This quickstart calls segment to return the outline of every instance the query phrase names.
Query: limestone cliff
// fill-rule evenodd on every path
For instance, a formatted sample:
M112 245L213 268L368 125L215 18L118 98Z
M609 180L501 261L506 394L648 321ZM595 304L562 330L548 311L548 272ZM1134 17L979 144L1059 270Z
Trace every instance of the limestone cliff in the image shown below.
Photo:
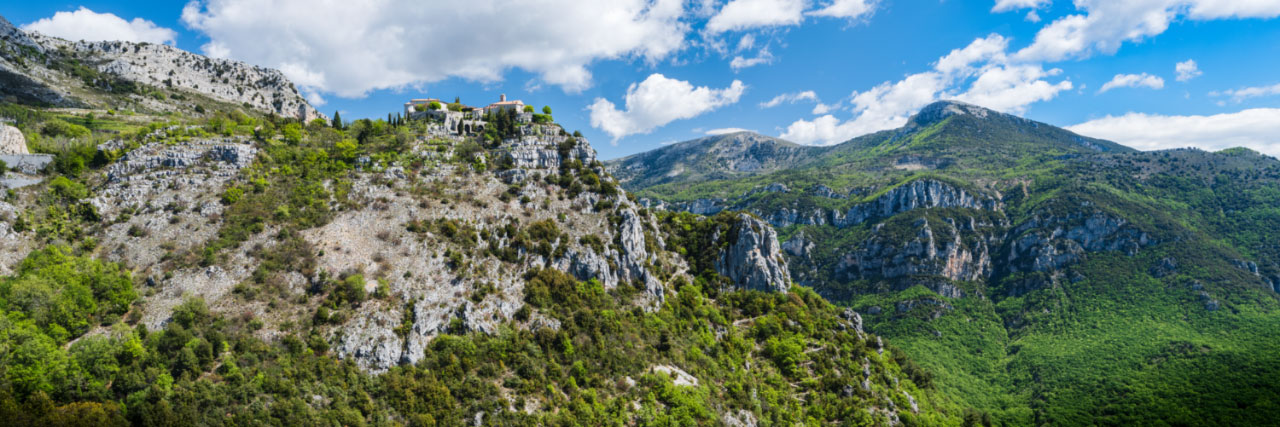
M5 44L0 51L0 95L13 96L24 102L73 107L83 106L109 108L120 105L118 97L129 98L130 102L158 111L182 111L186 101L169 98L163 100L141 94L138 85L197 94L230 104L247 106L260 111L307 121L324 116L315 110L281 71L251 65L238 61L205 57L166 45L117 41L70 41L37 33L27 33L0 17L0 38ZM88 67L96 76L89 75L82 67Z
M725 238L729 240L728 246L722 250L715 264L715 269L722 275L728 277L736 288L774 292L786 292L790 287L790 279L785 258L783 256L775 231L766 223L746 214L739 214L732 230Z

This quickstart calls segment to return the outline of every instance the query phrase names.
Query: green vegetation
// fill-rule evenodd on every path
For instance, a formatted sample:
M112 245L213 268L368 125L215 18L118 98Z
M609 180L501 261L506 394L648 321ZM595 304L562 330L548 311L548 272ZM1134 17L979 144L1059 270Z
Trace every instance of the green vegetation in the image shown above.
M483 411L488 422L503 424L716 424L720 412L748 410L770 423L829 422L864 425L874 422L866 408L876 402L870 391L846 389L864 358L872 361L873 389L906 406L905 395L891 391L893 377L927 409L930 392L914 387L891 351L881 355L851 331L838 332L836 310L811 291L772 295L755 292L732 293L712 301L694 285L681 285L674 297L653 314L630 305L634 290L605 291L598 282L580 282L553 270L533 271L526 278L526 300L531 308L559 322L559 330L506 328L496 335L470 334L437 336L418 365L397 367L382 375L369 375L330 354L324 341L289 335L274 344L255 338L252 318L230 319L211 314L200 299L190 300L175 309L172 319L161 331L119 324L100 334L85 336L85 325L61 323L56 313L88 313L94 324L114 321L92 313L120 315L133 298L129 277L115 266L66 254L53 248L31 255L15 277L4 279L0 342L8 351L0 353L0 414L13 425L57 423L73 419L113 425L195 424L264 422L286 424L458 424ZM697 386L681 386L651 368L659 364L680 366L698 379ZM907 424L958 423L958 415L944 416L926 409L919 416L902 413ZM342 281L354 299L363 290L363 277L351 276ZM61 344L78 337L69 348Z
M1191 150L1139 153L1044 125L1004 116L958 115L908 128L865 136L834 147L791 149L781 142L758 150L758 165L783 164L756 172L731 172L709 155L711 143L680 144L620 161L653 163L626 185L638 195L674 202L723 197L724 204L768 215L784 210L825 218L876 199L909 182L922 179L940 180L978 197L1000 197L999 211L952 208L917 209L845 227L800 224L778 228L780 241L801 235L814 246L804 256L788 256L794 278L826 297L862 312L869 330L887 337L932 376L915 383L932 385L968 409L966 421L1011 425L1047 424L1194 425L1206 422L1239 425L1269 424L1280 412L1274 404L1280 385L1273 379L1280 370L1280 300L1269 284L1280 279L1280 169L1280 161L1240 148L1214 153ZM1083 251L1076 260L1042 272L1019 266L1012 258L1021 238L1082 233L1093 215L1122 219L1119 232L1145 234L1147 244ZM939 256L945 256L954 231L961 249L975 250L982 241L990 245L991 277L969 283L927 274L884 276L874 267L862 278L849 272L854 263L899 262L916 267L934 262L911 255L904 248L922 241L922 224L929 224ZM691 236L700 224L683 214L668 216L663 225ZM675 180L661 180L673 165L663 151L702 163L681 164L689 172ZM1050 242L1059 257L1072 252L1066 236ZM843 198L826 197L809 190L824 184ZM785 185L789 192L758 191L773 182ZM1177 267L1158 275L1155 268L1169 258ZM939 294L943 286L964 294L959 299ZM779 355L788 355L789 343L778 342ZM977 265L977 261L958 258L960 265Z

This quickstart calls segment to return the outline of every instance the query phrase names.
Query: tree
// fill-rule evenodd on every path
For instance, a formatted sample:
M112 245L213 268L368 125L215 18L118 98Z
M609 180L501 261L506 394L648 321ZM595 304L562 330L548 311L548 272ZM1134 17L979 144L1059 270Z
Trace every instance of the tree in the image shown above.
M547 106L544 106L542 109L543 114L547 115L551 115L552 114L552 110L551 107Z
M335 111L332 122L332 127L340 130L344 127L338 111Z
M531 105L525 105L523 109L523 112L527 113L531 113L534 112L534 107Z
M285 140L291 143L296 144L301 142L302 137L301 126L296 123L290 123L284 127L283 132Z
M338 157L345 161L349 162L354 160L358 153L358 145L356 140L349 139L345 139L335 144L335 147Z

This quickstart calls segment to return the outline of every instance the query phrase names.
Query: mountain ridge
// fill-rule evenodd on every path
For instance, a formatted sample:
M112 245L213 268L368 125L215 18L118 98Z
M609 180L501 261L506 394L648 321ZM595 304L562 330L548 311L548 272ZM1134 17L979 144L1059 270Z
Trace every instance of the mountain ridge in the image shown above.
M934 169L953 165L955 153L987 152L991 156L1017 156L1030 153L1056 151L1061 155L1074 155L1101 152L1121 153L1135 151L1113 142L1082 136L1054 126L956 101L937 101L921 109L900 128L867 134L832 146L806 146L752 132L743 132L695 139L604 162L610 171L625 185L639 189L647 189L674 182L684 185L808 168L847 168L850 161L861 161L855 167L874 167ZM976 144L969 146L933 138L938 134L951 135L983 128L994 129L1008 136L1000 145ZM753 168L733 168L743 164L768 166ZM674 194L661 194L668 199ZM657 195L641 192L641 196Z
M0 39L6 44L0 47L0 78L5 81L0 94L27 102L67 107L126 108L197 113L194 100L177 99L185 94L193 94L236 106L246 106L262 112L308 121L326 117L313 108L282 72L227 59L213 59L161 44L108 41L70 41L37 33L27 33L0 16Z

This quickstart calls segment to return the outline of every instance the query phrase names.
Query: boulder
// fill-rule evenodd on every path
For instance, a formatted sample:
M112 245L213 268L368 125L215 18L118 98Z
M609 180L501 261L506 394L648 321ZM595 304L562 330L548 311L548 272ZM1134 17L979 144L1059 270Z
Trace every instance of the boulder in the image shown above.
M23 155L30 154L27 147L24 135L16 128L11 126L0 124L0 154L13 155Z

